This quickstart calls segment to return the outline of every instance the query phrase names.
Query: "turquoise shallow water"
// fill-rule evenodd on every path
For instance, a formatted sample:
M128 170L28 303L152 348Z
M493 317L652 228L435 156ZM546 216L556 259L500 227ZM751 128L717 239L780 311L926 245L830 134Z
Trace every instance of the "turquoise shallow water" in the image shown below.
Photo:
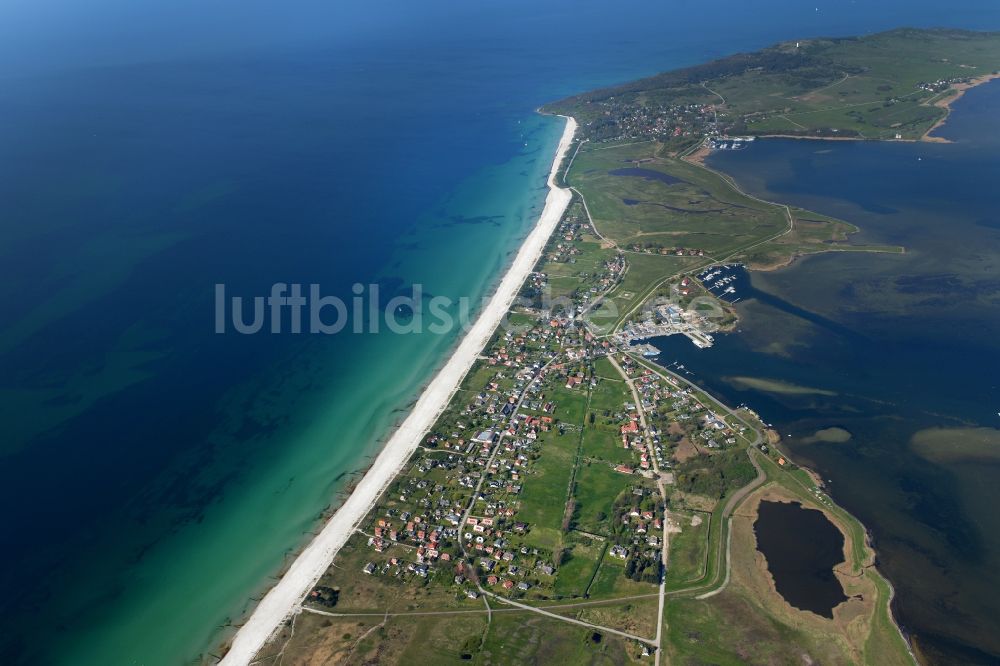
M11 507L35 486L27 469L47 469L52 488L30 511L12 512L18 534L36 543L21 564L40 579L26 584L23 571L7 570L27 636L42 622L59 627L54 659L106 663L105 654L150 663L149 635L191 657L213 646L227 617L236 619L294 549L303 543L349 472L360 467L414 398L458 334L396 336L392 334L319 336L213 334L212 287L221 281L233 295L266 294L270 281L320 283L324 293L344 294L352 282L380 284L385 298L417 282L431 295L483 296L541 210L545 178L563 123L522 110L497 112L488 122L500 132L482 145L498 162L485 164L470 144L476 125L440 140L453 148L437 155L416 132L406 156L390 154L405 131L388 140L345 141L327 129L316 130L326 146L292 145L280 118L296 112L279 99L264 121L250 119L203 148L206 167L192 166L186 150L134 177L120 171L96 180L75 163L36 165L34 172L57 171L49 178L84 183L63 196L90 229L63 247L52 247L61 219L42 218L54 228L9 234L8 266L38 278L46 299L36 303L11 289L3 295L17 312L0 341L9 352L2 415L20 434L5 441L4 491ZM133 119L136 108L99 107L97 135L118 132L155 145L165 160L171 152L143 127L150 121L169 122L180 91L191 95L192 79L211 88L221 76L246 95L268 89L311 96L280 67L270 79L242 82L229 65L207 77L182 67L153 68L154 84L166 83L165 111ZM246 152L244 133L270 131L276 165L231 166L232 152ZM222 94L198 103L212 115L179 123L164 138L210 130L229 116ZM132 141L123 142L115 156L88 136L88 158L96 162L134 159ZM346 197L338 179L357 179L362 201ZM121 72L100 73L94 85L117 89ZM28 212L40 215L57 204L27 197ZM159 199L167 214L148 211L140 197ZM23 255L31 248L53 263L50 269ZM153 656L175 664L179 653L157 648ZM302 160L302 175L285 175L288 160ZM69 519L59 537L51 536L51 522ZM364 176L340 171L347 158ZM368 126L373 134L386 126L375 117ZM52 467L52 456L67 457L65 466ZM369 150L390 151L365 163ZM337 104L323 93L312 103ZM172 170L195 170L169 181ZM23 176L8 189L25 186Z
M218 421L203 436L222 449L237 448L209 458L200 447L171 462L171 467L121 509L111 509L116 520L139 525L139 530L118 535L132 562L109 556L102 543L71 572L102 584L80 588L80 597L61 596L68 617L97 603L97 615L79 628L68 622L59 653L96 655L125 654L143 663L150 627L157 627L157 639L167 645L185 644L207 651L219 637L220 608L228 608L228 618L236 619L249 602L248 591L262 590L278 565L306 540L322 509L335 501L335 492L347 482L343 474L364 464L444 357L459 331L437 336L358 335L346 340L318 337L287 346L252 378L229 389L216 406ZM398 252L373 279L389 288L401 279L423 285L428 294L484 295L541 209L548 160L563 129L557 120L525 116L527 150L504 164L485 168L461 183L429 213L425 229L401 233ZM475 217L483 214L495 220L463 226L461 235L453 233L455 216ZM203 505L185 506L185 497L175 495L183 483L182 494L202 492L210 499ZM220 497L211 486L230 475L238 477ZM219 619L198 624L177 621L180 615ZM179 500L176 511L157 515L161 503ZM116 592L113 604L102 601L108 585ZM279 557L254 557L253 552L271 552Z
M532 113L539 104L561 95L800 35L859 32L896 26L902 11L910 23L1000 27L977 3L887 3L879 9L835 6L804 9L791 0L772 3L768 13L733 0L713 7L628 4L615 13L596 1L455 8L450 2L391 3L379 11L355 7L344 15L304 1L294 19L258 3L212 9L158 2L141 11L127 3L103 0L78 22L15 21L28 5L13 3L4 7L0 101L0 418L0 500L6 522L0 584L6 593L0 650L4 663L171 664L203 659L304 541L354 470L361 468L454 343L455 335L220 336L213 333L213 286L224 282L232 295L262 295L275 282L320 283L326 292L348 296L351 283L378 282L387 296L420 282L427 293L480 299L490 287L541 209L546 175L561 125Z

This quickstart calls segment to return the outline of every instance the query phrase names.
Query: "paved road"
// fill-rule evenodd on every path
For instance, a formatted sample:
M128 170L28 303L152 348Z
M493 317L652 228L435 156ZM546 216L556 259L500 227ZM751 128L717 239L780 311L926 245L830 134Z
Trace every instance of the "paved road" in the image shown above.
M644 367L665 378L669 375L679 382L703 393L716 402L719 408L738 422L751 429L754 434L754 438L747 448L747 454L757 473L757 477L749 483L738 490L729 498L722 512L722 524L726 526L725 575L722 584L717 588L696 597L698 599L705 599L720 593L728 585L731 569L731 533L732 525L729 519L739 504L751 493L762 485L766 480L766 475L756 458L757 453L756 449L762 443L762 435L761 431L747 423L742 417L723 403L693 384L682 376L662 367L651 367L640 359L636 359ZM721 568L723 555L721 549L716 553L717 570ZM696 587L689 590L675 590L673 594L689 592L700 588ZM698 587L712 587L708 585Z
M652 438L642 405L641 399L633 381L623 370L613 355L608 355L608 359L623 378L631 391L643 432L648 454L656 477L656 482L665 507L667 497L653 444ZM659 666L662 652L662 630L664 622L665 599L666 593L666 567L668 560L669 539L668 522L664 513L662 524L663 531L661 541L661 572L658 596L658 609L655 642L657 649L655 655L655 665Z
M721 585L715 589L695 597L700 600L708 598L720 593L727 587L730 578L731 566L732 523L729 519L737 506L752 492L764 483L767 477L756 458L755 446L747 447L747 453L758 474L755 479L732 495L723 510L722 517L723 524L727 525L725 560L725 575Z
M597 630L641 641L648 644L653 644L650 640L610 628L569 618L547 611L542 608L530 606L502 598L484 589L477 579L476 585L483 598L486 607L486 611L490 620L493 612L487 599L491 598L515 606L521 609ZM461 533L474 507L482 485L486 477L486 471L484 471L478 482L469 504L463 515L459 528L459 543L465 558L470 559ZM561 355L557 354L536 373L521 394L508 422L516 417L529 389L535 381ZM496 445L484 470L489 470L497 454L501 448L501 443L506 435L502 434Z
M506 436L506 427L498 439L475 488L469 503L458 526L459 534L459 542L464 555L468 556L461 533L465 526L479 496L483 484ZM559 352L535 373L522 391L514 408L506 422L508 424L516 418L529 390L534 384L535 380L541 376L552 363L560 357L561 352Z

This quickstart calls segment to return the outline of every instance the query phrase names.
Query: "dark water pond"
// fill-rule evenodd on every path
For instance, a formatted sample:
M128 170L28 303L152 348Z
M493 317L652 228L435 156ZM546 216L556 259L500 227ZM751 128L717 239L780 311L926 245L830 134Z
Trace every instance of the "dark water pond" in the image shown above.
M844 536L820 511L802 508L802 504L764 501L760 503L759 516L754 525L759 550L766 557L769 570L774 578L777 591L793 606L832 619L834 607L847 599L840 583L834 575L833 567L843 562Z

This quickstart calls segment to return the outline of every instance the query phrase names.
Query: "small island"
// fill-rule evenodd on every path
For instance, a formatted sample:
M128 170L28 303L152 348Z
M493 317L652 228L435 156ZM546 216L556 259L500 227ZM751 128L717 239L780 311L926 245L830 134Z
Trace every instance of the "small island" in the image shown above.
M496 328L429 429L422 429L386 485L305 594L274 625L275 632L257 653L257 663L545 663L558 660L610 663L772 663L793 658L804 663L910 664L916 661L891 612L892 587L875 566L875 555L863 525L829 498L816 475L796 465L780 447L780 437L749 408L727 406L674 370L649 360L658 353L646 340L675 333L708 348L715 332L732 330L737 316L729 290L736 266L765 271L817 252L903 252L901 247L855 244L850 223L745 193L729 178L703 164L711 150L737 150L767 137L900 141L931 140L957 94L996 75L1000 63L1000 34L904 29L864 37L794 41L555 102L541 111L570 118L549 186L562 195L557 219L502 326ZM824 536L823 605L786 599L757 537L766 528L771 549L784 543L766 515L799 510L811 512L804 524Z

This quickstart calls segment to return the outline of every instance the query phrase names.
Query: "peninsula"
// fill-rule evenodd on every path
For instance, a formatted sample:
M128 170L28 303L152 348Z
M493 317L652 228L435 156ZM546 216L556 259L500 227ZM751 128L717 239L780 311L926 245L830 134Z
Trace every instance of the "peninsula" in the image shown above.
M995 76L1000 64L1000 34L906 29L866 37L792 42L556 102L542 111L568 117L551 172L545 209L479 318L349 497L236 633L222 663L535 663L552 661L770 663L793 648L805 663L913 664L914 657L891 612L892 586L879 572L864 527L826 494L819 479L780 451L780 437L748 407L728 407L669 367L650 362L644 339L677 333L703 348L737 321L735 305L720 296L718 272L734 264L770 270L815 252L901 252L904 248L853 243L850 223L753 196L701 162L708 150L739 150L766 136L918 141L939 125L960 90ZM783 594L755 533L764 503L785 503L823 514L843 548L833 569L834 603L810 608Z

